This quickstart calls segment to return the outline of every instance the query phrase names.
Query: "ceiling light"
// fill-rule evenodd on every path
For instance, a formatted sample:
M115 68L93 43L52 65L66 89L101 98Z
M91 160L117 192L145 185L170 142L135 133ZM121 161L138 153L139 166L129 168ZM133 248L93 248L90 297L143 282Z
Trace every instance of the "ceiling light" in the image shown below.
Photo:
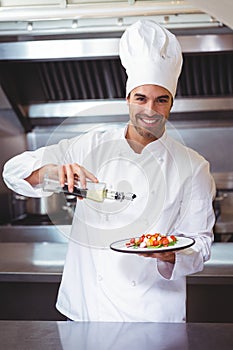
M32 22L28 22L27 26L27 30L30 31L34 30L33 29L33 23Z
M72 28L75 29L78 27L78 21L77 20L73 20L72 23Z
M123 18L118 18L117 22L118 26L122 26L123 24Z

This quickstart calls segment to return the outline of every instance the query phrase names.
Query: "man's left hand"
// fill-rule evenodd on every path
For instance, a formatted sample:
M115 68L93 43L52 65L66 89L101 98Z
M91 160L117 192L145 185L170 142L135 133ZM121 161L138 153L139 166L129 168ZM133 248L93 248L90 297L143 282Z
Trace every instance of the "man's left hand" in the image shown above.
M142 253L138 254L141 255L145 257L154 258L160 259L160 260L174 264L175 262L175 253L172 251L168 251L170 252L166 252L158 253L160 252L150 253Z

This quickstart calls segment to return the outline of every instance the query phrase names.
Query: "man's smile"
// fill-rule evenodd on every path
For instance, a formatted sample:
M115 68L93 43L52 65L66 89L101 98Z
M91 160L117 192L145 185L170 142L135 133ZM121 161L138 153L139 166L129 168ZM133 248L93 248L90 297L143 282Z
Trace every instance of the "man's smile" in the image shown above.
M137 114L136 117L136 119L141 125L149 127L153 127L159 124L160 124L164 117L160 116L149 117L145 115Z

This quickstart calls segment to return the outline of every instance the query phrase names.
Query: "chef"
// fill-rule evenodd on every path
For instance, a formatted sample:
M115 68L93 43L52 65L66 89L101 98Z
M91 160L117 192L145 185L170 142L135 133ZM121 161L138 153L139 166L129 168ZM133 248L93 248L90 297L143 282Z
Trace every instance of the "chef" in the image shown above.
M209 170L209 163L201 155L169 136L166 127L182 65L182 56L180 46L175 36L163 27L150 20L140 20L126 29L120 40L120 59L127 72L126 99L129 109L129 121L124 128L115 128L105 131L97 129L75 138L63 140L56 144L18 155L5 164L3 176L8 187L19 194L34 197L50 195L42 190L41 183L45 174L58 169L61 186L67 181L72 192L75 177L79 179L82 187L88 187L88 182L104 182L108 188L137 194L136 200L117 202L109 200L99 203L85 199L77 201L62 279L56 305L58 310L68 318L75 321L152 322L186 322L186 276L203 269L203 263L209 259L213 236L212 229L215 221L212 203L215 192L215 186ZM192 238L196 241L192 246L177 250L144 254L133 254L111 250L109 246L112 242L149 233L157 233Z

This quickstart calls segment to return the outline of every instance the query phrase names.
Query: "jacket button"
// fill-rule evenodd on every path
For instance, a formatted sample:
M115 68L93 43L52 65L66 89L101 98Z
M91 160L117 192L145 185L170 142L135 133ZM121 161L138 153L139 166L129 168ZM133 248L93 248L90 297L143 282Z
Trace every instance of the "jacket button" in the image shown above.
M132 281L131 284L134 288L136 285L136 281Z
M102 281L103 279L104 278L100 275L98 275L98 281Z

